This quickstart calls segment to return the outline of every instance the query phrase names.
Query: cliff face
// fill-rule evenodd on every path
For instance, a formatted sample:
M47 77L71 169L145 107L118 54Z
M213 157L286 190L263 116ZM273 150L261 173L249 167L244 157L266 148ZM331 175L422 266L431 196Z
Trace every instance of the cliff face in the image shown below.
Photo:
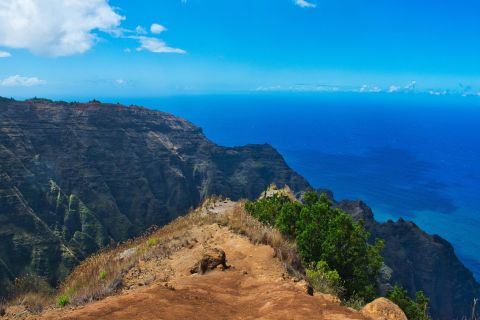
M390 280L386 281L388 285L400 284L413 295L418 291L423 291L430 299L430 309L433 319L440 319L445 320L469 318L473 299L480 297L480 286L475 280L472 273L462 264L456 256L453 248L449 242L436 235L429 235L424 232L413 223L401 219L396 222L390 221L383 223L376 222L371 209L364 203L360 201L340 201L336 206L352 215L354 219L364 221L367 229L373 237L385 239L385 248L382 254L386 264L392 271Z
M55 103L41 100L21 102L0 98L0 292L16 277L30 272L46 277L53 283L63 277L82 259L113 241L121 241L140 234L153 225L163 225L197 205L208 195L218 194L235 199L256 197L272 183L287 184L297 191L310 187L305 180L289 168L281 156L270 145L251 145L233 148L220 147L205 138L200 128L169 114L137 107L125 107L117 105Z

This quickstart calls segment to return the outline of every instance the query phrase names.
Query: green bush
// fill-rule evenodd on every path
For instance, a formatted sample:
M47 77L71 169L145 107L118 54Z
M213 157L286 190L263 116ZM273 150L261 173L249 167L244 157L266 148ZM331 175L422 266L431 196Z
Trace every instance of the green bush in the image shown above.
M57 298L57 305L61 307L63 307L70 303L70 297L67 295L62 295L58 297Z
M387 298L399 306L404 312L409 320L429 320L431 319L428 313L428 308L429 300L422 291L417 292L414 300L409 297L407 291L403 288L399 286L395 286L392 291L388 293Z
M324 261L320 261L311 269L306 269L306 273L308 281L313 287L316 291L324 293L331 294L338 296L342 296L345 290L342 285L342 280L340 276L336 270L329 270L328 264Z
M254 202L246 202L246 210L261 222L267 224L271 225L275 225L276 218L285 204L290 203L289 197L282 195L278 194L274 194L272 197L259 199L258 201Z
M342 280L343 291L342 298L348 300L353 297L367 301L374 299L376 295L376 280L383 263L383 259L380 254L384 244L382 240L378 240L373 244L369 244L369 234L365 229L362 223L355 222L347 213L332 207L328 198L324 194L319 198L315 192L307 192L304 196L304 203L291 202L288 197L276 194L269 198L261 199L255 202L249 202L245 205L247 211L262 222L276 227L285 235L296 241L298 251L304 261L308 265L326 264L325 270L336 271Z

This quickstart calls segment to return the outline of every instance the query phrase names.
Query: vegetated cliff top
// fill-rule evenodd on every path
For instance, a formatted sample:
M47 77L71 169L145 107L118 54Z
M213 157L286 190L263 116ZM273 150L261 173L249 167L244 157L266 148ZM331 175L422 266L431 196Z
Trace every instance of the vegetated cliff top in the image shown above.
M298 258L294 248L277 230L264 226L244 212L242 203L214 200L206 202L201 208L151 234L90 258L80 265L65 282L61 290L70 308L50 307L40 314L30 316L36 319L113 319L197 319L224 319L231 318L254 319L291 319L295 318L310 319L406 319L399 307L383 302L381 310L370 306L366 312L367 316L341 305L336 297L319 293L309 293L308 286L296 264ZM225 253L227 268L214 268L215 264L203 274L195 272L199 262L212 250L219 250ZM16 312L25 312L19 307L11 307L7 309L8 317L14 317ZM379 313L396 315L385 318L379 317ZM101 299L91 303L92 298Z
M0 296L5 295L15 279L30 274L42 275L54 286L70 272L72 268L86 257L113 242L122 241L141 234L154 225L162 226L195 207L208 196L218 194L234 199L255 198L272 183L287 184L296 190L309 188L308 182L288 167L282 156L270 145L251 145L229 148L219 146L207 139L199 128L185 120L166 113L139 107L128 107L114 104L53 102L45 99L18 101L2 98L0 102L0 222Z

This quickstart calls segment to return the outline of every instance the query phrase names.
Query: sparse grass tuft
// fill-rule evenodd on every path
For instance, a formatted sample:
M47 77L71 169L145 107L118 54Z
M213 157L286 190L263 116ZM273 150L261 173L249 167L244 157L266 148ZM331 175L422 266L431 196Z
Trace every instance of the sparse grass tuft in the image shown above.
M107 277L107 272L102 270L101 272L100 270L99 276L100 280L105 280Z
M56 299L57 305L61 307L65 307L70 301L70 297L68 295L64 294L62 295L61 295Z
M156 239L150 238L152 239L148 239L147 241L147 245L150 247L153 247L157 245L158 244L158 240Z

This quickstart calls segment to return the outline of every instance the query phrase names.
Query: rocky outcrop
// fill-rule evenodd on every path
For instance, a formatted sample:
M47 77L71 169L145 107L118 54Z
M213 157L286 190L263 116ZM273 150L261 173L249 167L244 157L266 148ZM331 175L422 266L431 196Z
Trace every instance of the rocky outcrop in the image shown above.
M378 298L362 308L361 313L365 316L369 317L373 320L408 320L406 316L402 310L395 304L389 300L385 298Z
M433 318L442 320L461 319L471 313L471 304L474 298L480 296L480 286L474 278L472 273L458 259L451 244L437 235L430 235L424 232L412 222L401 219L396 222L390 221L383 223L375 222L372 210L362 201L347 201L339 201L336 206L350 214L356 220L363 220L366 228L371 234L371 238L380 238L385 240L385 248L382 254L385 260L387 277L382 285L384 290L396 284L403 286L413 297L416 291L423 291L430 299L430 312Z
M199 128L184 120L169 114L138 107L128 107L95 103L85 104L54 102L46 100L34 100L22 102L1 98L0 103L0 290L2 294L14 278L30 273L46 276L53 285L63 277L82 259L110 243L124 240L140 234L153 225L163 225L197 205L207 196L217 194L235 199L255 198L272 183L287 184L297 191L309 187L308 183L288 167L281 155L269 145L253 145L231 148L220 147L207 139Z

